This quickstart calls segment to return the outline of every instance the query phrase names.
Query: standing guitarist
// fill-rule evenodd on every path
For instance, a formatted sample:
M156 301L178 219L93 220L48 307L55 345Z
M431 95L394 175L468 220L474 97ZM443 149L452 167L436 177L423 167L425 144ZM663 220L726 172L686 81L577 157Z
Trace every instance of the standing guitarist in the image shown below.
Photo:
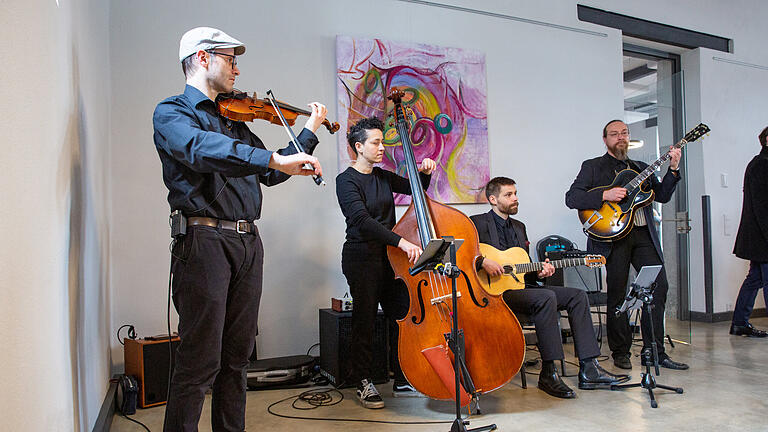
M525 273L526 289L508 290L503 293L503 299L513 312L530 315L535 324L542 364L538 387L552 396L563 398L573 398L576 394L562 381L554 362L563 359L564 355L558 322L560 318L558 310L567 310L569 322L573 332L576 354L580 361L578 380L580 389L594 389L618 383L622 378L609 373L600 366L597 360L600 353L593 327L586 292L577 288L559 287L540 287L535 280L554 275L555 267L546 262L539 273ZM527 254L529 244L524 223L510 217L518 212L517 191L515 181L505 177L497 177L490 180L485 189L486 196L492 208L488 213L470 216L477 229L480 242L490 245L502 251L514 247L521 247ZM490 276L501 276L504 271L501 264L487 258L481 258L476 265Z
M588 238L587 251L606 256L607 286L607 333L609 345L616 366L623 369L631 369L630 354L632 335L626 312L617 316L613 313L622 303L625 297L630 263L637 270L646 265L663 265L659 235L653 224L652 205L647 205L634 212L629 233L615 241L597 241ZM648 166L644 162L628 160L629 128L622 120L611 120L603 129L603 138L607 151L603 156L584 161L578 174L565 197L568 208L582 210L599 209L604 201L618 203L627 196L627 189L620 187L610 189L600 188L611 184L620 171L630 169L640 172ZM653 322L660 366L671 369L688 369L689 365L671 360L664 350L664 312L668 286L665 269L663 267L656 280L656 286L653 296ZM647 180L655 195L655 201L665 203L670 200L681 177L678 168L681 155L680 149L672 148L669 153L670 159L669 169L661 181L653 174ZM644 351L651 349L649 318L643 313L641 324Z

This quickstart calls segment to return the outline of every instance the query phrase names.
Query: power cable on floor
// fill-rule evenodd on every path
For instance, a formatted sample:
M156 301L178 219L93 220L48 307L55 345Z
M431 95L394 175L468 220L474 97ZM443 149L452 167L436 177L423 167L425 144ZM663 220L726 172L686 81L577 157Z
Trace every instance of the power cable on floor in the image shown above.
M334 388L322 388L305 391L299 394L290 396L270 404L267 409L268 413L281 418L307 420L322 421L351 422L414 425L437 424L452 424L454 420L448 421L394 421L348 418L335 418L327 417L323 418L287 415L277 413L272 410L278 404L294 399L291 405L294 409L301 410L310 410L325 406L332 406L341 402L344 398L343 394L338 390Z

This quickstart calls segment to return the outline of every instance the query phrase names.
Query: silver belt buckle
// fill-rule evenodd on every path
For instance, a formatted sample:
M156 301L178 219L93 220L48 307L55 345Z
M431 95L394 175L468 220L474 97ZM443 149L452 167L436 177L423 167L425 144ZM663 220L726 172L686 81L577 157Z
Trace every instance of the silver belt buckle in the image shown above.
M250 222L246 220L237 220L236 223L236 232L240 234L248 233L250 231L244 230L246 229L241 229L241 223L246 224L247 224ZM247 227L248 227L248 225L244 225Z

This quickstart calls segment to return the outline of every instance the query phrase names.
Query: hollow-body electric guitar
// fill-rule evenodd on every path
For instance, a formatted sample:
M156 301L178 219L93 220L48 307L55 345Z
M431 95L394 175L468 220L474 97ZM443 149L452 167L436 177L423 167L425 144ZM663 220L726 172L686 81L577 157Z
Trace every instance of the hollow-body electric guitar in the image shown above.
M529 255L523 248L515 247L502 251L488 244L480 243L479 247L482 254L486 259L490 259L500 264L504 269L504 273L500 276L490 276L481 269L478 273L482 287L490 294L499 295L505 291L525 288L524 281L525 273L542 270L543 262L531 262ZM548 262L556 268L563 268L577 266L586 266L592 268L605 265L606 259L601 255L588 255L584 257L563 259Z
M579 210L578 215L585 233L594 240L608 242L620 239L629 233L633 225L634 213L639 209L651 203L654 198L654 192L647 180L670 156L668 150L662 156L639 173L631 168L620 171L610 185L598 187L589 190L608 190L621 187L627 190L627 196L619 202L603 201L602 206L598 209ZM710 131L708 126L702 123L686 134L684 138L672 146L676 148L683 148L687 143L695 141Z

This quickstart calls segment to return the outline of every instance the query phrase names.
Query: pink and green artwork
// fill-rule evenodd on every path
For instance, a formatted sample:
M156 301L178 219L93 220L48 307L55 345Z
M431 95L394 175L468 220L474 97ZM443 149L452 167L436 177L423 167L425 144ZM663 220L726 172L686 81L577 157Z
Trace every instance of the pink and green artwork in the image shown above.
M411 138L417 163L427 157L436 161L439 168L433 173L428 196L443 203L476 203L485 202L483 187L489 179L485 55L477 51L420 44L387 41L378 39L358 39L346 36L337 36L337 68L339 123L343 132L360 119L375 116L384 121L385 155L381 167L407 177L401 143L392 114L393 104L387 98L393 89L403 90L406 94L404 101L411 125ZM345 133L340 133L338 145L339 171L344 171L355 159L354 151L347 145ZM396 196L396 204L407 204L411 199L406 196Z

